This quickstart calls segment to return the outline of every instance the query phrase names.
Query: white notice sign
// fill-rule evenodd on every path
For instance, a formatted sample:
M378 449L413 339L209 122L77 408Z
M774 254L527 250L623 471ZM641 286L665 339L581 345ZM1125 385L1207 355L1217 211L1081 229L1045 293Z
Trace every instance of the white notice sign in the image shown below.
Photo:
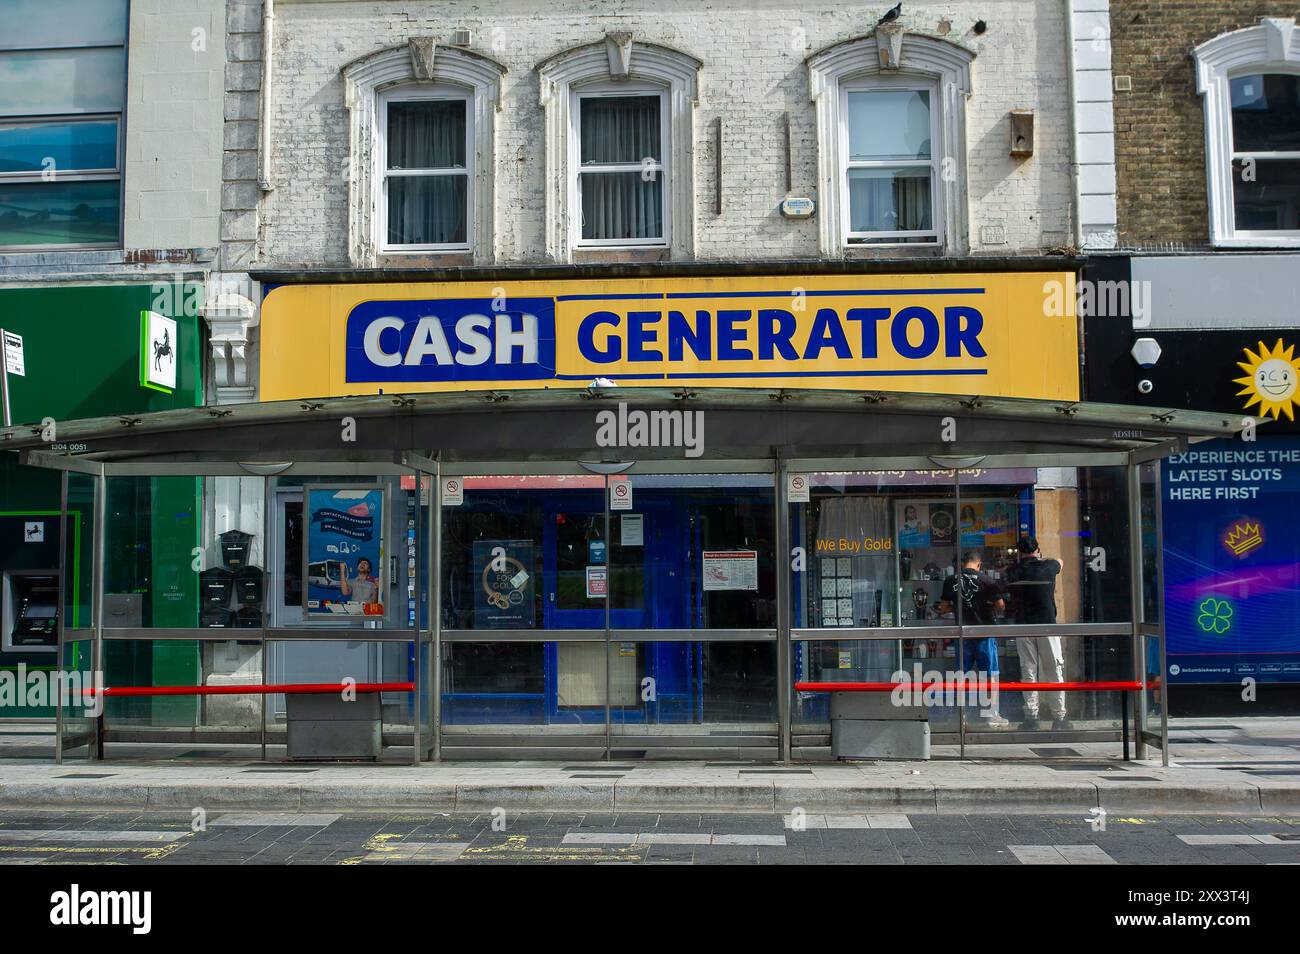
M624 514L620 520L620 546L642 546L644 541L644 516L640 514Z
M788 473L787 478L787 501L791 503L810 502L809 478L807 474L797 473Z
M704 591L729 590L757 590L757 551L747 550L735 551L703 551L703 587Z
M5 359L8 373L20 376L25 376L25 366L23 340L22 336L6 330L3 334Z

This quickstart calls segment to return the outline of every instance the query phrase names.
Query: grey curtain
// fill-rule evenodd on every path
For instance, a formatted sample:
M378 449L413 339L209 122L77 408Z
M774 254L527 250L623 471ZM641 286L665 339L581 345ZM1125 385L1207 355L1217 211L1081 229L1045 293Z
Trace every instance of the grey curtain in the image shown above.
M468 175L463 173L437 176L388 176L388 243L393 244L460 244L467 241ZM466 170L466 105L463 100L395 102L388 105L388 168L394 170Z
M916 231L932 229L930 178L926 175L921 177L859 178L850 177L850 224L853 231Z
M647 158L662 162L660 126L660 98L656 96L615 96L581 98L580 144L581 158L580 182L583 220L582 235L586 239L603 240L655 238L663 235L662 174L657 172L649 180L639 171L601 172L598 167L609 164L642 164Z

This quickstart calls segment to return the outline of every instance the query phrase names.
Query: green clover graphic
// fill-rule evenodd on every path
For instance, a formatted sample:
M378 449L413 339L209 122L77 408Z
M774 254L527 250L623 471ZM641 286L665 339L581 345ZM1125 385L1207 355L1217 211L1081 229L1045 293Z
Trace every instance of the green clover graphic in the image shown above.
M1222 635L1229 630L1234 609L1228 601L1211 597L1200 603L1197 623L1203 631Z

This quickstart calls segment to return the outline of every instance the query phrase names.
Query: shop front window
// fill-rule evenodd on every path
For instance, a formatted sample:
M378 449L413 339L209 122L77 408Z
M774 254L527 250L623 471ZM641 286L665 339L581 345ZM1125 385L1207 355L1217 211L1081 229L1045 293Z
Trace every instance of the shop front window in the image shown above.
M623 736L635 735L641 726L772 723L776 717L774 497L772 475L674 475L632 474L610 478L624 488L608 497L604 475L465 476L465 503L443 510L443 615L448 677L443 686L443 717L449 725L603 726L607 715ZM646 630L664 632L664 639L647 638Z

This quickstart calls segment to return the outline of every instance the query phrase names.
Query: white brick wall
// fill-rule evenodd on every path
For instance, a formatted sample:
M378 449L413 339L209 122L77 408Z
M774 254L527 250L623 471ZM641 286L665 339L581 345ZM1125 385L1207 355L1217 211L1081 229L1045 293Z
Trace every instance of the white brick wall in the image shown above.
M224 0L131 0L124 180L124 245L126 249L216 249L220 233L225 32Z
M782 113L790 113L793 144L793 194L815 196L816 140L804 58L833 43L867 34L891 3L824 2L796 10L776 0L710 6L687 0L568 0L500 0L489 14L477 0L426 2L280 0L276 5L276 70L272 123L274 191L263 200L257 261L269 267L347 266L347 119L339 70L354 58L420 35L448 39L455 28L473 31L472 49L506 65L496 147L497 257L502 264L545 261L544 142L536 63L557 52L601 40L607 31L630 31L636 41L664 44L702 59L701 98L695 119L698 259L784 259L817 257L816 222L783 220L777 207L785 195ZM975 50L972 96L968 106L968 193L972 252L995 254L1021 252L1068 242L1072 229L1072 191L1064 4L1059 0L954 0L944 3L905 3L903 23L909 31L941 36L940 21L950 21L946 38ZM1009 156L1008 112L1025 108L1035 112L1035 154L1020 161ZM712 123L720 115L725 125L723 214L716 215ZM1006 244L981 245L981 227L1001 226ZM971 29L981 19L988 25L981 37Z

